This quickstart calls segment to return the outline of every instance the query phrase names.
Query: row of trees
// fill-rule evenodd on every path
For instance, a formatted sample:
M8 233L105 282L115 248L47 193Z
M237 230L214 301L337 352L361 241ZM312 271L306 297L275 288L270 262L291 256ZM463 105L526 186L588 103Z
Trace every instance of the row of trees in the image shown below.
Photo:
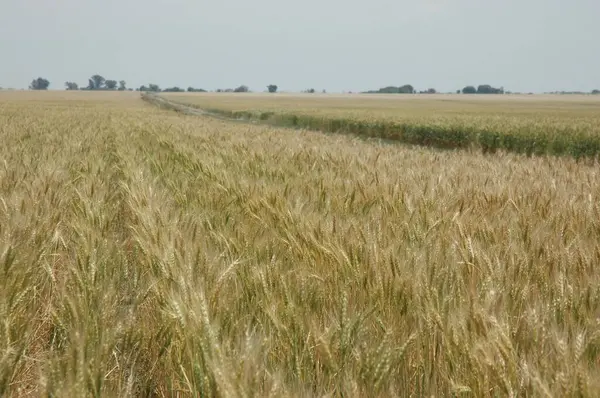
M66 90L113 90L124 91L128 90L126 86L126 82L122 80L118 82L116 80L106 79L102 76L97 74L92 76L88 79L88 86L80 88L76 82L65 82L65 86Z
M89 77L87 87L80 88L78 84L74 82L65 82L65 86L66 90L104 90L133 91L133 88L127 88L124 80L119 81L107 79L100 75L95 75ZM497 88L487 84L476 86L467 86L462 89L455 92L458 94L505 94L504 87ZM188 87L187 90L177 87L162 89L156 84L149 84L148 86L144 85L136 89L136 91L155 92L206 92L206 90L199 88ZM375 90L368 91L365 93L408 94L416 94L417 92L412 85L407 84L402 86L389 86ZM39 77L31 82L29 89L34 90L47 90L51 83L45 78ZM244 93L250 91L247 85L242 85L234 89L217 89L216 92L227 92ZM277 85L271 84L267 86L268 93L276 93L278 89ZM420 94L433 94L438 93L434 88L430 88L424 91L419 91ZM591 94L600 95L600 90L591 90ZM302 92L309 93L315 93L315 90L311 88ZM563 95L571 92L559 92ZM586 94L582 92L572 92L574 93Z
M504 87L496 88L487 84L476 86L466 86L461 90L457 90L455 94L510 94L510 92L505 92ZM397 87L395 86L389 86L376 90L367 91L366 93L402 94L417 94L417 93L413 86L409 84ZM426 90L418 92L420 94L433 94L438 93L433 87ZM553 94L587 94L584 92L553 92ZM600 95L600 90L595 89L591 91L591 94L596 95Z
M154 84L150 84L147 86L143 85L140 87L135 89L136 91L149 92L204 92L208 91L201 88L188 87L187 90L176 86L164 89L161 89L158 85Z
M104 90L133 91L133 88L127 88L124 80L119 81L107 79L97 74L92 76L88 80L88 85L85 87L81 87L75 82L65 82L65 89L70 91L75 90ZM136 91L151 92L206 92L208 91L200 88L188 87L187 90L179 87L174 87L162 89L156 84L149 84L148 86L143 85L135 89ZM47 90L51 83L46 79L40 77L33 80L29 87L32 90ZM216 92L230 92L241 93L250 92L249 87L244 84L233 89L217 89ZM268 93L276 93L278 89L277 85L271 84L267 86ZM314 88L304 91L310 93L315 93Z
M118 81L104 78L103 76L97 74L92 76L88 80L88 85L85 87L81 87L75 82L69 81L65 82L65 89L70 91L79 90L102 91L102 90L109 91L133 91L133 88L127 88L126 82L124 80ZM185 92L186 90L176 87L169 88L161 90L159 86L155 84L150 84L147 86L144 85L134 90L139 91L164 92ZM47 90L51 84L47 79L39 77L31 82L29 89L34 90ZM206 90L188 87L187 92L206 92Z
M377 93L377 94L381 93L382 94L411 94L416 93L413 86L409 84L405 84L407 85L399 86L400 87L393 86L389 86L382 88L378 90L371 90L366 92L366 93L373 94Z
M421 91L417 91L411 84L406 84L401 86L389 86L381 88L378 90L371 90L365 93L391 94L433 94L437 93L437 90L433 88ZM462 92L464 94L504 94L504 88L495 88L490 85L481 85L476 88L473 86L469 86L465 87L461 90L457 90L456 93L459 94Z
M244 85L241 85L234 89L229 88L227 89L219 89L215 90L216 92L223 93L228 93L232 92L241 93L245 93L250 91L248 86Z
M462 93L465 94L505 94L504 89L503 87L497 88L495 88L490 85L485 84L487 85L480 85L476 88L473 86L467 86L462 89ZM461 93L458 91L457 89L457 93Z
M570 95L576 95L587 94L586 92L576 91L553 91L546 94L551 94ZM600 90L596 89L595 89L591 91L592 96L593 95L600 95Z

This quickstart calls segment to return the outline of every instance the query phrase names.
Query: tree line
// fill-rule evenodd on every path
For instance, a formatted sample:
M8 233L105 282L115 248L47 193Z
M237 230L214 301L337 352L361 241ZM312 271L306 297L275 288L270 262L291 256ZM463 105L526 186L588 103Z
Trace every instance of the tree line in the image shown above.
M134 91L133 87L128 89L124 80L118 81L104 78L103 76L97 74L89 77L87 86L81 88L76 82L65 82L65 90L81 90ZM417 91L412 84L407 84L400 86L388 86L375 90L370 90L362 93L369 94L435 94L439 91L433 88L421 91ZM461 90L456 90L456 94L511 94L510 90L505 92L504 87L497 88L488 84L484 84L476 87L471 85L465 87ZM144 85L134 89L135 91L152 92L208 92L201 88L189 87L185 89L178 87L173 87L162 89L156 84L149 84L148 86ZM38 77L37 79L33 79L29 87L30 90L47 90L51 84L46 78ZM249 86L242 85L235 88L221 89L215 90L215 92L223 93L243 93L250 92ZM268 93L275 93L279 90L277 85L271 84L267 86ZM588 94L580 91L567 92L566 91L552 92L552 94ZM315 89L311 88L303 91L303 93L315 93ZM594 95L600 95L600 90L594 89L590 93Z
M71 91L77 90L84 91L134 91L133 88L128 88L125 80L118 81L104 78L103 76L97 74L89 77L87 86L81 87L78 83L70 81L65 82L64 86L66 90ZM162 89L156 84L149 84L148 86L143 85L138 88L135 88L135 91L166 92L206 92L206 90L189 87L185 90L178 87L174 87ZM29 86L29 90L47 90L50 86L50 81L44 78L41 77L33 79Z
M429 88L426 90L418 91L410 84L406 84L401 86L389 86L381 88L377 90L370 90L363 93L370 94L418 94L436 94L438 91L434 88ZM504 94L504 87L496 88L486 84L484 85L480 85L476 88L475 86L467 86L462 89L455 92L458 94L462 93L465 94Z
M88 80L88 85L85 87L81 87L75 82L67 81L64 85L66 90L72 91L75 90L101 90L110 91L114 90L121 91L134 91L133 87L128 89L124 80L119 81L107 79L97 74L92 76ZM185 89L178 87L173 87L162 89L156 84L147 84L134 89L135 91L150 92L208 92L201 88L189 87ZM29 90L47 90L51 83L46 79L39 77L30 83ZM241 85L235 88L217 89L214 92L223 93L246 93L251 91L247 85ZM266 87L269 93L276 93L278 90L278 85L271 84ZM311 88L303 91L305 93L316 93L315 89ZM325 93L324 89L322 92Z
M436 89L430 88L426 90L418 91L410 84L399 86L388 86L375 90L371 90L362 92L366 94L435 94L439 92ZM505 91L504 87L497 88L488 84L484 84L476 87L471 85L467 86L462 89L456 90L456 94L514 94L509 91ZM551 94L587 94L600 95L600 90L595 89L587 93L588 92L574 91L570 92L564 91L551 92Z

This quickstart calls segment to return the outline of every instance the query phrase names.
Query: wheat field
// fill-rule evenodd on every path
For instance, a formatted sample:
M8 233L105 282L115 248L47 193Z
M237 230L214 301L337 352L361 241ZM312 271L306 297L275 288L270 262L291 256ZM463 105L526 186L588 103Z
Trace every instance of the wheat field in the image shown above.
M599 120L600 96L594 95L480 95L428 94L407 95L383 94L352 94L242 93L160 93L166 98L210 109L222 109L232 111L251 111L296 112L300 114L339 116L370 119L401 120L421 120L425 117L432 119L440 118L450 120L460 117L471 116L473 123L489 120L498 120L499 116L507 117L510 122L515 121L523 123L539 121L544 119L561 124L587 122L599 132L600 127L593 125Z
M445 151L361 140L355 137L230 122L160 110L131 93L0 93L0 396L113 397L144 396L296 397L325 396L577 396L600 396L600 181L598 167L565 157L528 157L502 152L486 156L477 151Z
M476 147L486 152L502 150L518 153L566 155L578 158L600 158L600 95L460 95L439 94L411 95L374 95L356 94L350 95L322 94L271 94L251 93L245 94L215 93L162 93L163 97L175 102L201 108L230 117L269 121L276 125L288 125L304 127L326 132L348 132L363 136L384 138L408 143L445 148L469 148Z

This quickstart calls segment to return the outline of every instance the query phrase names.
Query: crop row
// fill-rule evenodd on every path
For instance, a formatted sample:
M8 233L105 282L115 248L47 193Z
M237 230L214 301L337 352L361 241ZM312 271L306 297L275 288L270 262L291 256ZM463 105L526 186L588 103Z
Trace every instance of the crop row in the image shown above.
M309 129L329 133L348 133L364 137L377 138L417 145L448 149L473 148L481 150L485 153L493 153L499 150L530 155L548 155L571 156L577 159L586 158L597 158L600 153L600 137L576 126L568 127L541 123L535 126L522 126L517 129L508 127L501 121L493 125L477 124L462 122L432 123L426 119L402 121L379 119L367 120L350 116L346 117L289 113L285 111L277 111L208 109L197 104L168 101L174 105L186 106L200 108L211 114L238 120L258 121L278 126Z

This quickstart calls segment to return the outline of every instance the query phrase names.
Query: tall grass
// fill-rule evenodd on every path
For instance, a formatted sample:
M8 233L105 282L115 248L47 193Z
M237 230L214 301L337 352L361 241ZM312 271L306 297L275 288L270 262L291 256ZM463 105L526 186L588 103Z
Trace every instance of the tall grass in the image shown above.
M506 396L597 396L600 392L600 245L599 170L565 158L529 158L503 153L493 155L400 148L369 143L354 138L230 123L161 110L130 97L90 95L79 100L9 101L0 96L0 315L0 396Z

